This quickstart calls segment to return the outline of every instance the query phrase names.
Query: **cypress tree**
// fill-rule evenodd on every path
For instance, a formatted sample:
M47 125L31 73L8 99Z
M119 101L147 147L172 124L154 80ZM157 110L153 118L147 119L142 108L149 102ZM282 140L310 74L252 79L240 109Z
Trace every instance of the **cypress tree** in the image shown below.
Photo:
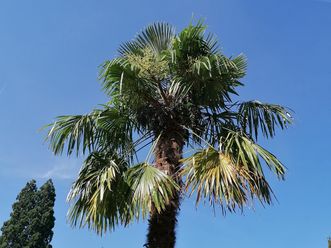
M36 229L40 235L40 239L38 241L38 248L52 248L52 245L50 243L52 239L53 235L53 231L52 230L54 226L55 222L54 211L55 193L55 189L53 184L51 180L48 180L40 189L38 192L40 217L38 228Z
M32 180L26 184L17 197L15 202L12 208L12 212L8 221L6 221L1 229L2 233L0 237L0 248L50 248L52 247L50 243L53 236L53 229L55 220L54 215L55 189L51 180L47 181L38 191L36 184L36 180Z

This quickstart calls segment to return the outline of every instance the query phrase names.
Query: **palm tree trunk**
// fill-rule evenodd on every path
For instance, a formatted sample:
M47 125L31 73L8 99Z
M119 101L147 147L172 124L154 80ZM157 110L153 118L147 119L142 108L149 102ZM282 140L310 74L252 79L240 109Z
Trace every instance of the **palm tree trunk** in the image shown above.
M179 212L180 202L180 191L174 193L173 199L162 213L157 213L156 209L152 209L150 215L147 239L147 244L145 245L149 248L174 248L176 240L176 232L177 216ZM176 132L172 133L168 133L160 138L156 146L155 152L156 162L156 167L165 173L173 177L176 182L181 186L181 180L177 173L180 167L180 160L182 157L182 152L184 143L182 140L181 136Z

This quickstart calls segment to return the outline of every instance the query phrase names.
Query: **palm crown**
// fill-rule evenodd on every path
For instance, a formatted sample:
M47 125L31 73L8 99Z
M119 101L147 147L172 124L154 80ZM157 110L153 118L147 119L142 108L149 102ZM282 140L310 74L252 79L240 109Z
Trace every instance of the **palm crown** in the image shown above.
M237 94L237 87L244 85L239 81L246 73L246 61L243 55L232 58L228 58L220 52L214 36L205 34L205 26L201 22L189 26L177 34L171 25L164 23L157 23L149 26L133 40L120 46L118 58L103 63L100 76L104 90L110 99L108 103L86 115L61 116L50 126L48 137L51 148L57 155L65 151L69 155L74 152L88 155L74 184L67 198L74 202L68 214L73 225L87 225L100 233L109 229L114 229L118 224L126 225L138 218L150 216L150 225L153 225L153 216L160 216L165 213L175 219L181 198L187 192L196 196L197 201L207 201L212 205L219 205L225 210L243 209L244 205L255 198L264 203L271 203L272 192L263 173L262 162L282 180L284 176L284 166L275 156L257 143L259 133L267 138L275 136L275 127L283 129L292 121L287 109L279 105L261 103L257 101L233 102L231 97ZM151 149L144 162L141 158L141 149L149 145ZM163 247L154 245L149 236L148 247ZM174 206L173 215L169 212L170 205ZM184 151L189 151L187 157L183 156ZM150 227L150 236L154 230Z

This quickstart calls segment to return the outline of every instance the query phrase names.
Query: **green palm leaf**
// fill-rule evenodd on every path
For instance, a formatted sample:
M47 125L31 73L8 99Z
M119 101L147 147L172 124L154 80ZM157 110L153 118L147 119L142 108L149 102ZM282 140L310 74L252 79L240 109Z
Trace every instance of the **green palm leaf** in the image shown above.
M127 225L132 220L133 216L130 211L131 197L131 190L125 180L124 173L128 170L128 165L124 160L117 158L113 155L100 153L92 153L85 161L80 172L69 193L67 199L73 203L68 213L69 222L73 225L82 227L86 225L98 233L106 232L108 229L113 230L117 224Z
M95 110L86 115L62 116L58 117L54 123L47 125L51 128L48 133L47 140L49 140L51 147L55 154L61 154L66 147L67 155L71 155L74 150L77 156L81 150L84 155L86 151L93 152L102 149L111 149L130 156L134 153L133 140L133 133L136 129L136 125L132 120L127 112L121 112L119 109L106 107L102 110Z
M134 59L124 58L119 59L115 59L111 61L106 61L102 66L100 74L104 91L111 97L111 103L118 105L123 105L123 103L126 103L126 107L130 107L136 109L147 103L158 104L158 100L154 97L157 90L155 83L150 82L148 79L141 77L140 73L139 64L132 64Z
M257 138L259 131L260 129L265 137L271 136L272 138L275 134L275 129L277 126L283 129L293 122L289 109L279 105L273 104L262 103L258 101L248 101L238 104L238 121L241 126L244 130L248 130L249 134L253 135Z
M90 115L84 115L62 116L57 117L57 121L49 125L51 128L48 133L47 139L50 141L51 147L55 154L61 154L64 149L66 143L67 145L67 154L70 155L76 147L77 152L77 156L82 144L83 146L83 153L88 149L89 151L93 151L96 142L95 131L95 118L98 114L93 113Z
M154 52L159 53L167 49L171 46L173 39L175 35L175 28L167 23L160 23L155 23L145 28L141 33L137 35L134 41L128 42L121 45L119 51L121 55L125 55L133 53L135 54L142 49L147 47L152 48Z
M138 219L141 212L144 219L149 213L152 209L153 205L158 212L162 212L165 208L170 202L175 191L179 189L179 187L174 180L163 172L149 164L143 163L135 166L131 168L127 171L127 179L130 186L133 192L133 197L132 202L135 214Z

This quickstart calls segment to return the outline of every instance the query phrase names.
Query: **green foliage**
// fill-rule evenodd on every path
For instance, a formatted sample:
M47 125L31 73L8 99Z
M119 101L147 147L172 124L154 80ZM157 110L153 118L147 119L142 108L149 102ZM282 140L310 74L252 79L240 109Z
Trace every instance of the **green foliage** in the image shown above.
M173 196L174 191L179 189L178 185L176 184L174 180L163 172L149 164L143 163L137 165L133 167L128 170L127 177L128 183L133 191L132 200L132 206L137 218L139 218L139 213L142 212L143 217L146 217L149 213L153 205L159 213L170 203Z
M82 226L86 225L99 233L108 229L114 229L117 224L127 225L131 221L139 218L141 214L146 217L152 204L156 205L157 210L161 211L169 201L174 191L178 187L173 180L162 172L148 164L140 164L128 169L128 164L122 159L115 157L116 155L97 153L92 153L86 160L73 187L68 196L68 200L74 202L69 213L69 219L73 225L78 225Z
M275 127L278 126L283 129L287 127L292 121L291 115L288 110L284 107L279 105L273 104L264 104L258 101L247 101L239 104L238 113L238 117L237 119L239 124L243 130L247 131L250 135L254 135L257 140L259 130L261 130L262 134L268 138L268 136L273 137L275 134Z
M6 221L1 229L2 233L0 237L0 248L20 248L24 247L29 248L52 248L51 242L53 235L52 229L55 221L54 214L55 190L51 180L48 181L38 190L36 186L36 182L32 180L25 186L19 194L16 201L13 205L13 210L11 214L11 218L7 221Z
M73 202L69 214L69 219L72 224L82 226L88 225L88 227L93 229L99 233L108 229L112 229L118 224L126 225L131 220L130 209L130 197L131 191L124 177L124 173L128 170L128 166L126 162L112 154L104 154L100 152L94 152L86 159L77 179L74 184L68 196L68 200Z
M221 141L221 145L218 150L210 146L205 149L200 150L191 156L183 160L184 163L182 175L187 177L186 184L186 188L197 193L197 203L203 198L207 198L212 205L219 204L226 207L229 211L235 211L238 207L241 211L251 196L255 196L262 202L270 204L272 192L263 172L261 161L262 158L268 166L280 179L284 179L285 169L281 162L275 156L243 134L229 130L225 139Z
M73 225L87 226L101 233L107 230L112 230L118 225L126 225L137 219L145 217L151 210L161 213L174 195L185 190L197 194L197 202L207 199L214 206L219 205L225 210L242 209L256 198L263 203L271 204L272 192L263 172L264 165L280 179L284 179L285 169L281 162L271 153L256 143L259 132L266 138L274 137L276 128L285 129L292 121L288 109L279 105L251 101L240 103L233 102L232 98L243 84L240 80L245 76L247 63L244 56L227 57L220 50L216 38L211 34L206 34L206 26L201 22L190 25L176 34L173 27L166 23L156 23L149 26L136 36L134 40L124 43L119 49L119 56L102 64L100 74L103 89L110 99L106 105L86 115L60 116L54 123L49 125L48 139L52 150L57 154L65 152L70 156L75 150L77 155L81 152L87 156L80 173L72 188L68 198L73 204L69 212L69 219ZM168 175L153 166L156 164L144 162L138 159L139 151L149 144L157 142L160 136L164 140L169 133L179 138L196 152L191 156L184 159L182 168L173 175ZM176 177L181 177L181 180L172 180ZM150 152L155 153L153 145ZM175 183L184 180L183 184Z

